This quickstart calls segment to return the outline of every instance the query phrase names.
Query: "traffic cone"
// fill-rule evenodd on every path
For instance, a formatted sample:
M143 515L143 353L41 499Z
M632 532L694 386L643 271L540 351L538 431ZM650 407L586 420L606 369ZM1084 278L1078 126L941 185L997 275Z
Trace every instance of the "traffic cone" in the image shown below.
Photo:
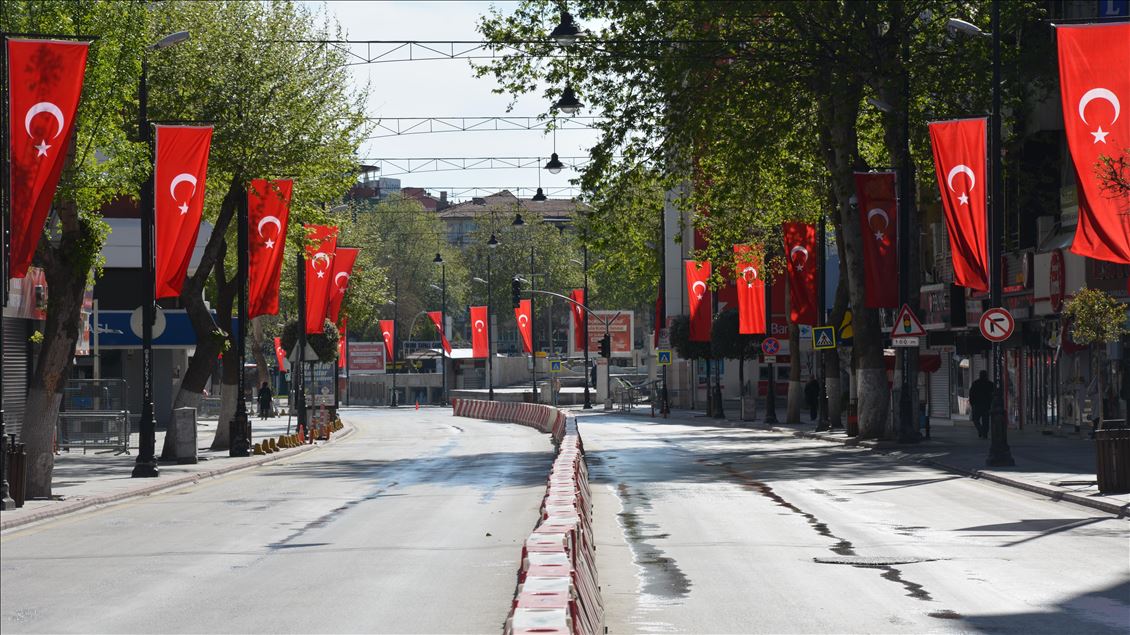
M259 443L255 443L253 447L253 454L256 455L263 455L264 453Z

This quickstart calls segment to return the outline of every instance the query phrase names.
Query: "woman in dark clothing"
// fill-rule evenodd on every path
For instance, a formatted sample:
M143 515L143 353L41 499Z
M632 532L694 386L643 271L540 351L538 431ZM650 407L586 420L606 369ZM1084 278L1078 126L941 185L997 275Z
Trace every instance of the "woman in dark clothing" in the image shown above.
M271 416L272 402L272 393L267 382L263 382L259 390L258 397L259 415L261 420L264 420Z

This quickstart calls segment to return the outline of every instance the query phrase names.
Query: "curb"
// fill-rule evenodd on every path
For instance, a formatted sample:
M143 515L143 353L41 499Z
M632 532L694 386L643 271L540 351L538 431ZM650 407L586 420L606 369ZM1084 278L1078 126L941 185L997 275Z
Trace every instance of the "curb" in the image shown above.
M243 470L257 467L311 451L349 437L357 430L355 426L348 423L338 436L333 437L321 445L312 444L296 448L289 448L278 453L259 457L254 457L249 461L230 465L202 472L193 473L140 488L101 496L94 496L55 507L50 507L22 516L8 520L0 520L0 532L36 522L74 513L88 508L116 503L137 497L141 497L182 486L195 484L203 480Z
M1011 477L999 473L981 469L971 470L951 465L932 459L918 459L906 454L897 452L897 445L889 444L879 441L849 438L843 439L814 432L792 430L787 428L771 427L772 431L791 434L796 437L813 439L850 447L862 447L872 451L878 451L897 460L907 460L971 478L980 479L1046 496L1054 501L1064 501L1112 514L1120 518L1130 515L1130 503L1120 505L1084 496L1070 490Z

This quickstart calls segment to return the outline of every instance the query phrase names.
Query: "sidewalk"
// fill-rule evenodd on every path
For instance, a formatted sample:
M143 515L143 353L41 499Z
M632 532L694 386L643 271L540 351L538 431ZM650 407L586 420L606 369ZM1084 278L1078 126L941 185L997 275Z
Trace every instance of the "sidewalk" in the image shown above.
M862 440L846 436L842 430L814 433L814 424L808 422L795 426L780 424L766 426L763 421L742 422L735 419L720 420L707 418L701 412L673 410L668 419L655 420L698 425L738 426L766 429L790 433L796 436L867 448L897 458L914 461L975 478L980 478L1096 509L1122 517L1130 515L1130 494L1099 494L1096 482L1096 454L1093 440L1075 435L1059 436L1043 434L1040 429L1008 430L1008 443L1016 465L1012 467L989 468L985 466L990 441L978 438L973 426L932 426L931 439L915 444L902 445L888 441ZM650 418L650 408L639 408L629 414Z
M187 464L159 461L160 475L156 478L131 478L139 444L139 434L131 434L130 454L116 454L113 450L61 451L55 458L51 499L27 500L22 508L0 512L0 531L89 508L190 484L238 470L250 468L315 449L326 442L319 442L270 454L242 458L229 456L227 451L212 451L208 449L218 424L216 420L198 420L198 464ZM285 434L287 430L287 416L260 421L257 417L252 419L252 444ZM349 435L356 429L343 418L345 428L331 436L331 442ZM155 448L157 455L161 453L165 432L157 431ZM292 418L290 431L295 432L296 420Z

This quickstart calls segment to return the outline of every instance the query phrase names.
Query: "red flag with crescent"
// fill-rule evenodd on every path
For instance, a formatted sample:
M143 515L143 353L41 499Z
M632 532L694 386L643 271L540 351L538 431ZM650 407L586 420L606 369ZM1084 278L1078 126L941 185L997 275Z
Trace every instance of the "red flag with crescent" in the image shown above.
M306 247L305 271L306 301L306 334L316 334L324 332L324 323L327 316L329 294L331 289L334 266L334 255L336 251L336 240L338 229L332 226L316 225L304 225L310 243Z
M338 361L337 365L340 370L346 367L346 359L348 335L347 334L347 318L343 318L342 322L342 326L340 330L340 335L338 343Z
M585 293L583 288L581 289L574 289L569 292L569 298L574 301L569 303L573 320L574 342L574 349L580 351L584 350L585 342L584 343L585 336L584 329L586 321L585 312L578 304L585 305Z
M896 176L894 172L854 173L860 225L862 232L862 245L865 281L865 306L869 308L899 308L898 294L897 207Z
M1130 264L1130 196L1106 185L1099 169L1102 157L1115 158L1123 157L1130 146L1130 113L1121 113L1121 102L1130 98L1130 23L1060 26L1056 26L1062 107L1067 141L1074 165L1078 195L1078 221L1071 251L1079 255L1117 263Z
M701 342L710 342L712 297L707 284L711 274L711 265L709 261L697 262L693 260L686 260L685 266L688 295L690 330L690 341Z
M390 362L395 360L395 320L379 320L382 338L385 344L386 358Z
M443 349L449 356L452 351L452 347L444 331L442 324L443 316L439 310L426 313L437 330L440 336Z
M782 228L784 249L787 262L786 268L790 303L790 323L801 325L816 325L818 318L817 298L818 294L817 283L818 255L816 240L816 229L814 225L801 222L784 222Z
M474 306L470 308L470 312L472 331L472 356L477 359L489 357L489 320L486 306Z
M354 265L359 253L360 248L336 247L333 262L333 275L330 285L328 300L329 305L327 310L328 318L336 324L339 320L341 308L353 270Z
M154 246L156 293L158 299L179 296L195 245L202 215L205 193L205 185L212 131L212 127L182 126L164 126L158 125L155 133L156 147L153 196L154 208Z
M293 185L292 180L275 180L253 179L248 190L248 234L249 238L248 301L248 317L253 318L262 315L278 315L278 296Z
M987 217L987 197L988 183L986 164L986 118L974 118L932 123L928 124L937 179L945 214L945 220L952 256L955 284L982 291L988 290Z
M515 308L515 317L524 348L525 352L533 354L532 333L532 301L528 299L522 299L519 303L519 307Z
M24 278L42 234L73 134L75 117L83 85L89 42L25 39L9 39L7 43L9 83L9 133L11 160L9 168L10 206L10 278Z
M748 245L738 244L733 246L735 257L736 287L739 316L739 334L766 334L765 295L764 281L761 275L763 264L763 258L760 246L754 247Z
M274 337L274 346L279 372L285 372L286 367L285 364L286 354L284 349L281 344L281 337Z

